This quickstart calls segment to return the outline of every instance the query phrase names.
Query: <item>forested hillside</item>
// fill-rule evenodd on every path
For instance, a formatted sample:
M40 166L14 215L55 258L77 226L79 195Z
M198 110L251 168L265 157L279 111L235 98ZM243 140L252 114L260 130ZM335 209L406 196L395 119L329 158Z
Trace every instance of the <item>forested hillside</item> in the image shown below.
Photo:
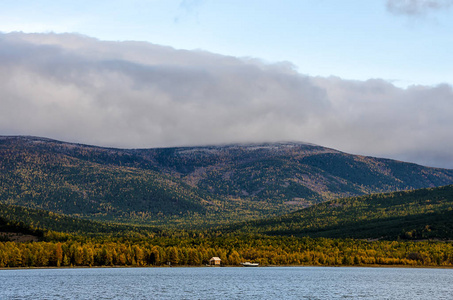
M314 206L284 217L204 230L165 230L144 226L135 226L84 220L44 211L9 205L0 204L0 267L95 266L125 266L204 265L214 256L221 257L223 265L237 265L244 261L254 261L264 265L309 265L342 266L348 265L363 266L389 265L396 266L436 266L453 267L452 241L438 241L438 239L451 239L453 235L452 197L453 185L439 188L376 195L336 200ZM357 237L362 239L326 238L316 236ZM422 241L413 241L416 239L430 239ZM379 240L371 239L379 235ZM21 239L28 235L28 240Z
M157 228L147 226L131 225L114 223L110 222L94 221L73 217L44 210L4 204L0 203L0 232L9 233L17 233L33 235L41 239L50 232L65 233L73 235L88 236L92 236L109 235L118 237L147 236L159 231Z
M18 143L1 148L1 170L0 174L1 184L0 198L6 203L46 209L52 211L75 215L119 215L132 212L148 212L152 214L162 213L170 215L186 213L190 211L197 211L204 212L205 208L200 197L187 186L149 170L134 169L115 165L106 165L50 151L41 147L31 147Z
M269 219L248 222L223 228L223 231L241 233L254 233L283 236L300 236L342 238L382 239L440 239L453 240L453 185L442 187L398 192L332 200L286 215Z
M188 184L214 195L234 199L238 198L253 201L265 200L270 203L281 203L302 207L327 200L349 196L441 186L453 183L453 170L430 168L414 164L391 160L347 154L336 150L304 143L272 143L270 144L217 146L136 150L136 153L150 161L159 169L178 177Z
M51 211L91 219L150 224L196 225L201 226L280 215L317 203L341 197L445 185L453 183L453 170L431 168L391 160L351 155L330 149L308 144L292 143L149 149L114 149L74 144L33 137L0 137L0 202Z
M199 266L207 264L212 256L220 257L223 265L237 265L245 261L258 262L262 265L278 265L371 266L381 265L404 266L438 266L449 267L453 266L453 243L436 241L376 241L278 236L269 236L238 232L230 233L218 229L207 231L154 231L150 228L110 224L76 219L47 212L2 205L0 212L0 268L7 267L132 266L192 265ZM2 229L35 236L36 240L18 240L16 235L2 235ZM24 222L17 222L5 219L25 216ZM65 232L50 231L46 229L59 229ZM29 221L42 229L31 227ZM8 237L15 241L8 241Z

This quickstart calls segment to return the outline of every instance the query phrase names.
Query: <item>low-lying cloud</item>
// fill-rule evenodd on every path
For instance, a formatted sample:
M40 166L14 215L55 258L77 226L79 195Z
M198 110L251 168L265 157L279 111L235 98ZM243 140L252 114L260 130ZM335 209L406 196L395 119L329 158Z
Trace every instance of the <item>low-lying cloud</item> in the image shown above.
M256 60L223 56L201 51L176 50L172 48L137 42L105 42L79 35L35 34L0 34L0 134L11 135L15 134L43 136L68 141L125 148L174 146L277 141L305 141L354 153L394 158L428 165L453 168L453 92L451 86L445 84L433 87L417 86L401 89L383 80L351 81L334 77L326 78L305 76L299 73L288 63L266 64Z

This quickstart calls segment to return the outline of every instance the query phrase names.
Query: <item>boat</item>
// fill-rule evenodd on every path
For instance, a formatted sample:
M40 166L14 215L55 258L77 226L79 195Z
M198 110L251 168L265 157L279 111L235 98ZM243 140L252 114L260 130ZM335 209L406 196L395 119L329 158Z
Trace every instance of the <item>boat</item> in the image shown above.
M259 265L259 263L243 262L245 263L241 263L242 266L247 267L258 267Z

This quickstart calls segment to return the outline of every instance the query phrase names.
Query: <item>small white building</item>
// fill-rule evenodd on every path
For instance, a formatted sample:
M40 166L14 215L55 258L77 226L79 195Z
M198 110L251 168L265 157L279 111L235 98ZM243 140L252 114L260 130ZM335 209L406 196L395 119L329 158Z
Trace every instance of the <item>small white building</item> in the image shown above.
M209 264L212 266L220 266L221 263L221 259L218 257L213 257L209 260Z

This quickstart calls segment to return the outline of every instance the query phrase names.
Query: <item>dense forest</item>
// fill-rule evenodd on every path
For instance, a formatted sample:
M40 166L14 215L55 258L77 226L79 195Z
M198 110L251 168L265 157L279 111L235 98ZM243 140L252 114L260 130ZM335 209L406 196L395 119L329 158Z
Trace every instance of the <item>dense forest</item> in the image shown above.
M242 232L272 235L324 237L341 238L418 239L453 239L453 185L441 187L388 193L332 200L283 216L267 219L247 222L231 225L221 229L227 232Z
M255 234L273 236L284 236L377 239L395 240L400 239L440 239L444 240L453 238L453 185L441 187L370 195L357 197L338 199L322 203L282 216L251 221L233 223L228 225L205 227L201 227L196 230L190 227L183 228L169 225L156 226L109 222L93 221L55 213L40 209L35 209L0 203L0 231L2 222L31 230L46 230L81 235L97 236L107 234L115 234L121 236L140 235L144 237L164 231L193 230L200 232L216 231L226 234Z
M453 266L453 243L446 242L421 241L417 242L401 241L377 241L371 242L362 240L340 239L281 237L233 236L207 237L200 233L193 236L161 237L135 240L125 239L114 240L104 239L67 239L63 241L51 241L63 237L50 234L47 241L23 243L9 242L0 242L0 267L92 266L143 266L184 265L199 266L207 264L210 258L214 256L221 257L223 265L237 265L245 261L259 262L262 266L269 265L319 265L328 266L371 265L432 266Z
M44 232L51 231L87 236L98 236L108 234L118 236L122 236L141 235L146 236L150 233L161 231L158 228L149 226L141 225L122 224L109 222L93 221L72 217L43 210L27 208L19 206L2 204L0 202L0 232L13 232L27 234L34 234L42 238Z
M326 200L375 193L440 186L453 183L453 171L376 158L351 155L332 149L301 143L278 143L268 144L149 149L114 149L74 144L33 137L0 137L0 202L50 211L87 219L151 225L195 226L200 227L282 215Z
M433 222L427 227L424 222L438 220L429 218L430 214L445 210L451 212L451 207L453 185L445 187L337 200L318 205L320 217L315 218L315 213L310 217L307 212L317 207L309 208L278 219L249 222L245 228L240 225L199 230L186 230L90 221L43 211L8 205L0 205L0 231L32 236L37 239L24 242L13 241L12 236L2 235L0 242L0 267L138 266L178 266L182 265L199 266L206 265L211 257L220 256L223 265L235 266L245 261L257 262L261 265L373 266L380 265L405 266L432 266L453 267L452 217L443 219L444 225L449 231L437 230ZM374 205L374 212L362 216L370 219L371 228L382 236L388 231L386 218L377 217L386 214L391 215L400 210L403 219L412 216L430 233L429 239L419 240L417 231L405 232L392 240L390 236L380 240L343 238L352 233L355 225L345 225L361 215L357 211L351 212L352 207L364 209L366 205ZM327 232L323 225L334 223L341 224L329 230L342 238L312 237ZM295 218L313 225L307 231L301 230L297 235ZM291 233L285 230L288 218L293 218ZM343 207L344 211L328 212L329 207ZM257 230L261 225L264 230Z

